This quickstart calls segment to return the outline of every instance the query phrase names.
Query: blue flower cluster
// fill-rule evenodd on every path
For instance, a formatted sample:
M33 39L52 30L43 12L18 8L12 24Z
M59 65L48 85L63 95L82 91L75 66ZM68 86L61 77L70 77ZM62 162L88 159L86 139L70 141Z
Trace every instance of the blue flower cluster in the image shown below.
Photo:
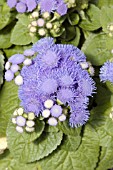
M7 3L10 8L11 8L15 7L16 9L19 13L30 12L34 10L37 6L37 1L35 0L7 0Z
M70 112L69 123L71 127L77 127L82 125L88 120L89 116L89 112L87 108L89 101L89 96L92 96L92 94L95 89L95 84L93 80L88 73L87 70L82 69L81 64L82 62L86 62L86 58L84 54L76 47L72 45L67 45L55 44L53 38L47 37L49 38L44 38L40 39L37 43L33 45L32 49L37 55L33 60L32 64L29 66L25 66L22 68L21 75L23 78L23 84L19 88L19 97L21 101L21 106L24 108L25 112L34 112L38 117L42 111L43 113L44 106L44 102L49 99L55 102L58 100L66 106L70 106Z
M113 62L108 61L104 63L104 64L100 69L100 77L101 81L106 82L107 81L111 81L109 82L113 83Z
M15 7L18 12L21 13L28 12L32 12L37 6L38 4L42 13L44 12L48 12L50 13L56 11L60 16L61 14L61 16L66 14L67 12L67 6L64 2L63 0L7 0L7 3L10 8L11 8Z

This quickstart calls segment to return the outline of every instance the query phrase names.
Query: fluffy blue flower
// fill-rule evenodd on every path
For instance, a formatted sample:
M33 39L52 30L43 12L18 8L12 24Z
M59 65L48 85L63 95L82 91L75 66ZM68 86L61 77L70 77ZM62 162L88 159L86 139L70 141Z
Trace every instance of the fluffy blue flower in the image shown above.
M7 60L13 64L21 64L24 60L25 58L23 54L15 54L13 55Z
M41 10L41 12L53 12L51 11L55 10L56 2L56 0L46 0L48 1L44 0L40 0L39 3Z
M62 107L58 105L55 104L51 109L51 115L54 117L59 117L62 113Z
M26 0L27 12L32 12L37 6L36 0Z
M66 14L67 12L67 5L65 3L61 3L57 6L57 10L58 14L60 14L62 16Z
M30 12L34 10L37 6L37 4L36 0L7 0L7 3L10 8L15 7L16 7L16 9L19 13Z
M17 0L7 0L7 3L10 8L12 8L16 6L17 2Z
M100 69L100 77L101 81L106 82L107 81L111 81L109 82L113 83L113 62L108 61L104 63L104 64Z
M27 112L34 112L38 116L40 112L44 110L44 104L46 100L51 99L55 102L58 98L64 105L68 105L70 108L70 117L69 122L71 127L77 127L82 125L88 120L89 114L87 107L89 103L89 96L92 96L93 92L95 89L95 84L93 80L89 75L87 71L82 69L80 63L86 61L86 57L78 48L71 45L55 45L53 39L49 37L50 38L44 38L40 40L34 45L33 44L32 50L39 54L33 59L32 65L28 66L24 66L22 69L21 74L23 78L24 82L19 88L19 97L21 101L21 105L25 110ZM51 111L52 116L54 116L54 108Z
M6 81L10 81L14 78L14 74L11 70L7 70L5 73L5 77Z
M80 107L81 108L76 108L75 106L74 110L71 110L71 115L70 116L69 123L71 127L77 127L81 126L85 124L89 118L89 111L84 109Z
M25 4L22 2L18 2L16 5L16 9L19 13L23 13L26 12L26 8L27 8L26 4Z
M50 37L46 37L39 40L39 41L34 44L32 48L33 50L34 51L39 53L40 54L46 54L46 51L50 49L51 47L55 45L54 43L54 39Z

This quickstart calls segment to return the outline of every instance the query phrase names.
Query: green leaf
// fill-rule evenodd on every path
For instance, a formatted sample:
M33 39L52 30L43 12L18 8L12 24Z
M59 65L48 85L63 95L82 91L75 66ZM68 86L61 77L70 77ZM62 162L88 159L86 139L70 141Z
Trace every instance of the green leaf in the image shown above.
M101 34L91 34L86 40L82 47L82 51L84 52L87 57L87 60L91 61L92 64L97 66L101 65L107 60L108 60L113 57L113 53L112 55L111 51L113 48L113 39L105 34L103 33L99 33Z
M0 31L2 29L11 22L12 22L13 18L14 20L15 14L13 14L13 11L11 14L10 9L9 7L8 7L6 3L2 4L4 5L0 5ZM0 2L1 4L1 0Z
M104 170L109 169L113 167L113 147L112 147L106 146L108 147L102 147L100 159L100 161L96 170Z
M96 91L95 101L98 106L103 105L109 102L110 102L111 98L111 93L108 89L108 87L107 89L105 84L100 82L100 79L94 79L96 83L97 90ZM104 96L103 94L104 91Z
M1 91L0 92L0 136L6 136L6 130L9 119L13 113L15 109L19 106L18 91L18 87L15 85L13 81L9 82L5 82L3 86Z
M79 21L79 15L76 13L70 13L72 14L68 15L68 20L71 25L77 25Z
M61 147L62 150L71 151L73 152L77 150L80 144L81 140L81 136L77 135L79 136L73 136L69 135L67 136L68 135L64 136L63 141L63 145Z
M112 83L108 81L106 81L106 85L111 92L112 94L113 92L113 83Z
M62 43L68 43L66 42L70 41L74 39L76 35L76 31L74 26L72 26L68 23L65 23L65 31L61 37L62 39Z
M78 136L79 135L81 131L81 127L77 128L73 128L69 126L69 124L68 120L67 120L63 122L59 122L58 127L63 133L67 135Z
M66 43L67 44L71 44L75 46L78 46L80 39L80 34L81 36L80 30L77 26L76 28L75 32L76 30L76 35L74 39Z
M31 170L41 170L40 166L36 163L29 164L25 164L21 162L19 162L12 157L8 150L6 151L5 152L5 153L0 156L0 170L4 170L8 169L9 170L26 170L24 169Z
M13 156L17 159L18 159L23 162L34 162L34 161L42 159L42 158L47 156L55 150L61 142L62 138L62 132L53 133L43 132L43 134L42 131L42 129L39 129L39 135L42 134L37 140L33 141L32 140L32 136L28 134L22 133L23 134L18 133L15 129L15 126L10 122L7 129L7 132L8 146L12 155ZM16 156L15 154L16 152Z
M113 10L111 6L111 8L107 7L102 7L101 11L100 20L102 27L103 31L106 33L110 33L109 26L112 26L113 28Z
M0 31L0 48L4 49L5 48L9 48L12 44L10 41L11 36L11 32L13 27L15 24L16 23L12 23Z
M112 6L113 5L113 1L111 0L98 0L97 3L98 7L100 7L100 8L104 6L109 7L107 6Z
M99 29L101 27L100 20L100 9L99 8L92 4L93 5L90 5L88 9L85 14L86 14L85 18L83 18L79 25L82 29L90 31L93 31Z
M84 136L83 136L81 145L79 147L76 151L74 149L73 151L67 150L67 146L69 146L70 142L68 139L68 137L64 144L60 145L62 146L58 148L57 151L54 152L46 158L39 161L39 165L40 164L42 169L44 170L48 169L51 170L55 169L56 170L67 170L68 167L68 170L94 170L96 166L97 160L98 162L99 148L99 144L98 137L96 132L91 126L87 124L85 128Z
M32 41L32 39L29 33L28 26L24 24L19 21L18 21L15 26L12 32L11 37L11 43L17 45L26 45L31 43Z
M3 83L3 76L4 64L4 57L1 51L0 52L0 86L1 88L1 84Z

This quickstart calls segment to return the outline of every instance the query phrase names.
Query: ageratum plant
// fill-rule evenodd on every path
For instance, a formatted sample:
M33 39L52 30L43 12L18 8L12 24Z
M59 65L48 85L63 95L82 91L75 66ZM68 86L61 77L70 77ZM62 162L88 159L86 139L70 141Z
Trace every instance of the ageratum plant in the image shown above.
M113 78L112 74L113 66L113 2L110 0L23 0L1 0L0 3L0 170L62 170L111 170L113 167Z

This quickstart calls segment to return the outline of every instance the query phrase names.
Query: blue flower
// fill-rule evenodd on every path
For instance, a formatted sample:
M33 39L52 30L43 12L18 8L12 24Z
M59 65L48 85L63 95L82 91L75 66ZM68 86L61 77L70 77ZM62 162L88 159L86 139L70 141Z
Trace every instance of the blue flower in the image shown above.
M27 8L26 4L25 4L22 2L18 2L16 5L16 9L19 13L23 13L26 12L26 8Z
M109 82L113 83L113 62L108 61L104 63L104 64L100 69L100 77L101 81L106 82L107 81L111 81Z
M76 108L75 106L74 110L71 110L71 113L69 121L70 126L74 128L74 127L78 127L84 125L87 121L89 118L89 111L84 109L80 107L81 108Z
M21 105L25 110L27 112L34 112L38 117L41 111L42 112L44 108L44 104L46 100L51 99L55 102L58 98L64 105L68 105L70 108L70 114L69 123L71 127L77 127L83 125L87 121L89 117L89 113L87 109L89 102L89 98L87 97L92 96L95 89L95 83L86 70L83 70L80 64L82 62L86 62L86 58L84 54L76 47L72 45L55 45L53 39L54 38L44 38L40 40L34 45L33 44L32 50L38 53L38 54L33 60L32 64L29 66L24 66L22 69L21 74L23 78L24 82L19 88L19 97L21 101ZM51 115L57 117L54 106L51 110ZM61 114L60 110L58 114ZM61 108L57 109L57 111ZM50 123L51 125L51 120Z
M53 45L54 47L54 39L50 37L46 37L39 40L39 41L34 44L32 48L33 50L34 51L39 53L40 54L45 54L47 50L49 50Z
M13 64L21 64L24 60L25 58L23 54L15 54L11 56L8 61L12 63Z
M60 14L62 16L66 14L67 12L67 5L65 3L61 3L57 6L57 10L58 14Z
M54 9L55 11L56 1L57 0L40 0L39 2L41 10L41 12L52 12Z
M10 8L12 8L16 6L17 2L17 0L7 0L7 3Z

